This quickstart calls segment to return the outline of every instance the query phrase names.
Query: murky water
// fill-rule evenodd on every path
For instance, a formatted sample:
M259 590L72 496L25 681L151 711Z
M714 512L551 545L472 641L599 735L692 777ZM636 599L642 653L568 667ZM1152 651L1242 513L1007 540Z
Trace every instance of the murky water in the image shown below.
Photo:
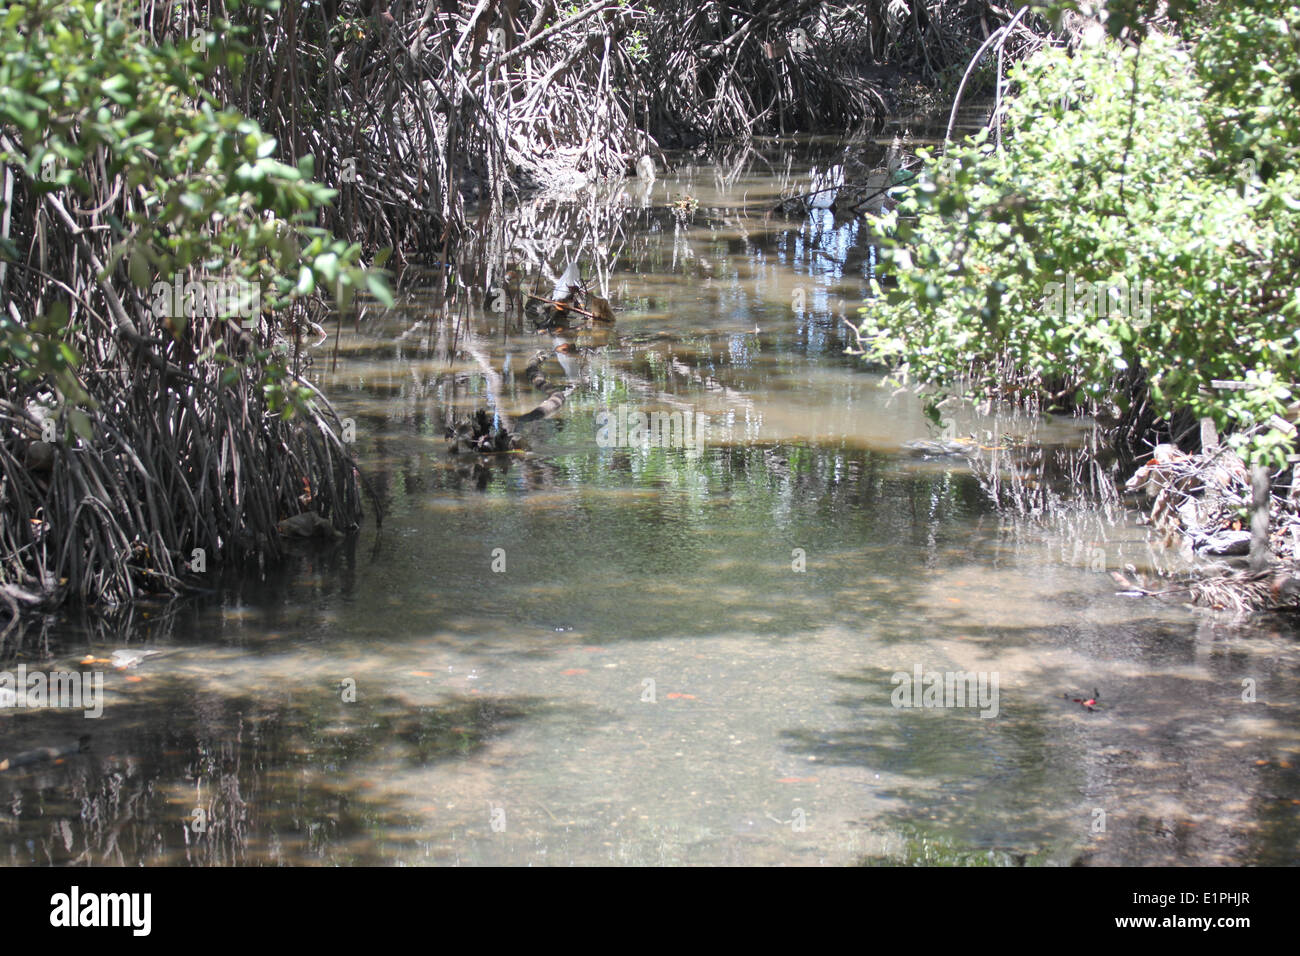
M285 572L235 583L179 608L141 608L112 645L66 621L22 645L28 666L55 669L126 646L162 651L129 670L105 670L104 716L90 722L71 710L0 710L0 757L92 734L91 750L0 772L0 861L11 863L759 864L944 863L967 864L1285 864L1300 861L1300 644L1275 621L1242 626L1176 605L1119 596L1107 570L1148 562L1155 549L1113 498L1073 503L1066 484L1090 435L1086 422L956 409L950 433L976 436L974 457L914 454L904 443L937 437L915 399L844 352L876 258L864 223L771 214L783 186L825 158L825 146L801 142L715 165L684 165L648 189L629 183L615 237L569 236L586 263L597 258L618 319L614 333L575 333L566 368L517 311L474 310L457 322L416 286L396 313L367 319L316 351L315 374L342 414L356 421L356 453L386 506L383 524L339 544L299 546ZM516 417L541 401L524 369L539 348L550 381L579 383L557 416L520 426L529 451L487 460L447 455L443 431L451 420L487 404ZM976 707L894 707L897 678L918 670L985 674L998 695ZM599 414L705 416L689 447L619 447L619 427L601 438ZM483 367L502 376L495 396Z

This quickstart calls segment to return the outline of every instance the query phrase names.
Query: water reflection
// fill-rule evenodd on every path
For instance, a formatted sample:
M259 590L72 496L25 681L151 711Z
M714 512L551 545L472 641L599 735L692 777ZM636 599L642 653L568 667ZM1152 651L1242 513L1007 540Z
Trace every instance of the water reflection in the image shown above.
M1298 657L1295 635L1266 624L1235 627L1177 606L1118 597L1106 569L1151 563L1152 547L1110 489L1108 463L1082 465L1087 424L993 409L949 408L946 435L969 438L970 452L913 453L906 443L937 438L915 399L843 352L877 258L865 224L821 210L794 220L771 211L813 165L843 160L835 145L809 141L676 170L585 216L550 205L523 208L511 229L526 248L485 280L482 300L448 307L428 285L410 278L403 308L341 329L337 368L319 358L316 371L341 414L356 420L358 453L385 508L385 521L346 541L299 544L278 573L213 580L213 592L178 606L139 606L107 621L35 621L5 644L10 657L75 668L83 654L129 643L170 652L106 677L107 703L88 753L0 775L0 859L10 863L765 863L1296 863ZM494 312L486 284L516 267L530 289L567 241L620 312L614 331L535 334L518 303ZM528 453L483 457L446 454L446 426L479 407L518 418L542 401L526 370L540 348L549 381L577 385L556 415L521 426ZM892 708L890 675L917 667L999 674L1000 714ZM621 408L707 418L702 455L664 443L598 442L600 415ZM0 712L0 754L75 741L88 723L69 711ZM1064 695L1097 688L1101 707L1088 712Z

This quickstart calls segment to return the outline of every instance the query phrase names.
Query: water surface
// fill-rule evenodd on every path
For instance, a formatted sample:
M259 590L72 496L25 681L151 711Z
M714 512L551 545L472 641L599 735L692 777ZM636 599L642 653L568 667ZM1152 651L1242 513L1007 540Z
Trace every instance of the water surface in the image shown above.
M384 521L339 544L298 546L285 570L223 583L215 595L169 608L142 606L112 634L59 618L24 635L19 659L51 669L130 645L164 652L127 671L107 671L103 718L56 710L0 712L0 756L93 735L90 752L0 774L0 860L10 863L647 864L1289 864L1298 861L1300 660L1294 632L1271 620L1240 624L1177 604L1119 596L1109 570L1149 566L1159 550L1113 496L1085 497L1071 487L1091 424L995 409L949 409L946 429L932 427L915 397L844 351L878 257L868 222L772 213L783 192L833 155L828 144L801 140L716 164L688 161L650 187L627 183L605 236L573 229L570 249L601 266L595 283L621 311L613 333L539 336L516 310L446 309L427 279L408 279L401 308L348 326L314 354L313 375L357 432L356 454L384 503ZM446 454L445 426L480 406L516 417L541 401L524 368L540 348L550 381L579 383L558 416L522 426L528 453L484 459ZM600 446L597 415L620 408L708 417L701 450ZM892 707L893 675L917 669L996 675L998 709ZM915 454L909 441L973 435L973 456ZM551 350L565 340L579 349L566 370ZM1072 702L1099 693L1097 710Z

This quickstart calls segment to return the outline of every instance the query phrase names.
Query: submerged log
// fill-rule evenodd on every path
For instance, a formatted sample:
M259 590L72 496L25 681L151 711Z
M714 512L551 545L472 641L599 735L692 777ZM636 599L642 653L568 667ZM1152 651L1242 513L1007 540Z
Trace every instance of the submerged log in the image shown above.
M50 747L38 748L20 753L8 758L0 758L0 772L21 768L47 762L56 762L66 757L90 751L91 735L83 735L74 743L60 747Z
M542 366L547 357L547 353L539 350L527 366L526 373L537 390L549 393L544 401L529 412L517 419L520 422L536 421L551 417L562 408L568 396L576 387L576 383L558 387L547 381Z
M278 522L277 529L283 537L306 539L310 538L331 539L341 537L342 533L338 531L330 521L323 516L315 512L304 512Z

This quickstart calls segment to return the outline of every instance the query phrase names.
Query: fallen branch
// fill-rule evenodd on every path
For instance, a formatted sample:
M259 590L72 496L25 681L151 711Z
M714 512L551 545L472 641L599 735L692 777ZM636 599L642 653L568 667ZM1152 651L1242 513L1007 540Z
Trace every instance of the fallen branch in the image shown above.
M573 311L595 321L608 322L609 320L601 317L594 313L567 302L562 302L539 296L529 293L524 293L527 298L553 306L559 311Z
M577 387L575 382L565 386L557 386L548 382L542 370L542 366L548 354L539 350L526 368L526 374L530 377L533 387L540 391L549 393L547 399L530 411L516 420L521 423L542 420L556 414L563 406L567 398Z

